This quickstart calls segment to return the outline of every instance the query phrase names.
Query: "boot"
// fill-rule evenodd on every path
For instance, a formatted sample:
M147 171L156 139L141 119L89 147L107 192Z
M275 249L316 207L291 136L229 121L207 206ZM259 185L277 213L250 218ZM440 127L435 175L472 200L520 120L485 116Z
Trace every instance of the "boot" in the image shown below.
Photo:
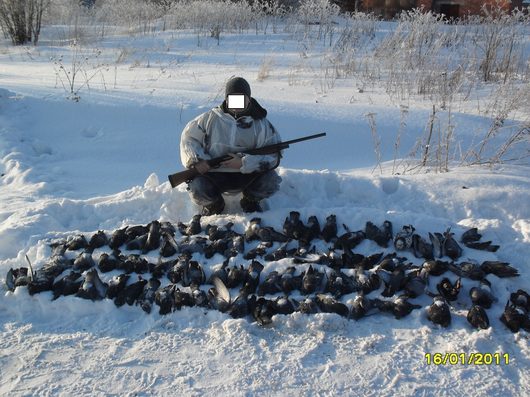
M201 216L207 216L219 214L224 210L225 204L224 200L222 198L209 205L205 206L203 206L201 214L203 215Z
M259 200L256 199L248 196L243 196L241 200L240 199L240 204L243 211L247 213L256 212L263 212L262 208L259 203Z

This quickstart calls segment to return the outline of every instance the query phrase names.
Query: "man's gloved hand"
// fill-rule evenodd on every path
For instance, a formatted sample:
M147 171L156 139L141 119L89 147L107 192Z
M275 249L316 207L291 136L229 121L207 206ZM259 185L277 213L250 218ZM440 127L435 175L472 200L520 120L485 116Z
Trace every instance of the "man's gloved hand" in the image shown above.
M199 174L204 174L209 171L211 167L210 166L206 160L201 160L199 161L193 165L193 168L195 168Z
M228 155L232 157L231 159L221 162L220 165L221 167L237 169L240 169L242 165L242 157L237 154L232 153L228 153Z

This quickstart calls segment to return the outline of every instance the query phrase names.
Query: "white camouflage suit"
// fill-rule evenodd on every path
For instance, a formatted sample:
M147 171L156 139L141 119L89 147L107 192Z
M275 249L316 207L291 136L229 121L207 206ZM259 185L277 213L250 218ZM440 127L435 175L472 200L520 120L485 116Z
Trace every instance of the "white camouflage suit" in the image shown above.
M250 116L243 116L236 119L230 113L224 112L222 105L200 115L188 123L182 133L180 144L180 154L182 163L187 169L200 160L206 160L223 156L229 153L239 153L242 157L242 165L239 170L230 168L212 168L206 174L195 177L188 185L192 200L198 205L207 206L222 199L222 192L243 192L243 195L255 200L259 200L269 197L278 190L281 179L273 169L279 164L281 154L261 155L251 155L240 153L243 151L281 142L281 138L275 128L266 118L266 111L252 98L253 108L258 110L258 118Z

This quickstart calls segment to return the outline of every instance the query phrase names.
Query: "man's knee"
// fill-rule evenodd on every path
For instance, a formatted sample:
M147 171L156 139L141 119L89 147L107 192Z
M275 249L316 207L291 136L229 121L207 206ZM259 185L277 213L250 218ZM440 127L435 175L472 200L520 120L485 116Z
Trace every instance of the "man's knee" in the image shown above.
M244 190L244 194L260 200L271 196L279 190L282 179L274 170L271 170L256 179Z
M202 175L199 175L190 182L189 181L187 190L189 191L192 199L195 203L199 205L206 206L211 204L217 201L222 198L221 194L215 184L206 177Z

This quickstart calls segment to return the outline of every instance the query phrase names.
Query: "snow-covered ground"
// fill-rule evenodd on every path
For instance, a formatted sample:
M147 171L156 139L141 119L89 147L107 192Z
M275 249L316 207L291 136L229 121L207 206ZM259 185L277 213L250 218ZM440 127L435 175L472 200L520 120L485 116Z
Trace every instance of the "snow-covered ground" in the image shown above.
M528 165L497 165L491 168L453 166L448 174L431 171L392 173L395 157L399 165L428 126L432 105L412 98L406 101L406 122L400 123L404 104L393 101L378 89L357 90L355 83L338 81L333 89L324 89L317 70L296 68L302 62L295 43L284 36L227 35L219 47L214 40L196 48L193 34L168 34L146 38L112 38L99 43L102 62L108 62L79 93L79 103L65 98L59 67L52 62L63 54L66 69L74 48L49 46L44 38L39 46L23 49L4 46L0 55L0 293L0 395L256 395L530 395L530 351L527 332L512 333L498 320L511 291L530 288L530 176ZM425 308L433 301L425 296L414 300L423 307L401 320L380 313L354 322L332 314L274 316L272 327L261 327L249 318L237 320L218 312L189 307L162 317L156 309L148 316L137 306L117 308L111 300L93 302L70 296L53 301L49 292L30 296L25 287L9 292L3 282L8 269L26 266L25 254L37 269L50 256L49 240L81 232L89 236L101 228L108 233L124 225L145 224L153 220L187 223L199 209L190 203L184 185L171 190L165 175L181 169L178 151L180 132L190 119L221 102L225 81L234 74L248 78L255 98L269 111L269 118L285 139L326 131L327 138L297 144L286 151L279 172L283 180L280 191L268 201L269 210L260 215L264 224L280 230L289 211L298 210L304 220L315 214L322 224L330 213L352 230L363 229L367 220L379 225L390 219L396 231L411 223L422 236L450 228L458 238L470 226L501 247L495 254L464 248L463 259L507 261L519 270L521 277L505 279L489 276L497 301L488 312L492 328L478 331L471 328L465 317L470 304L468 290L478 283L464 278L459 300L452 307L453 321L449 328L436 327L426 319ZM454 146L466 150L491 126L491 119L463 103L460 109L436 114L440 129L449 122L454 129ZM486 365L428 365L426 353L508 353L509 363ZM203 225L232 223L242 232L255 214L241 214L235 197L230 197L225 215L203 218ZM370 117L375 118L382 163L378 168ZM383 251L374 242L364 241L355 251L364 254ZM198 257L208 273L223 261L219 255L208 260ZM257 77L264 61L273 60L269 76L260 82ZM289 261L267 263L262 277L274 269L285 270ZM410 253L405 253L415 265L423 263ZM398 133L400 141L397 156L394 151ZM430 278L433 292L438 278ZM241 257L234 263L247 264Z

